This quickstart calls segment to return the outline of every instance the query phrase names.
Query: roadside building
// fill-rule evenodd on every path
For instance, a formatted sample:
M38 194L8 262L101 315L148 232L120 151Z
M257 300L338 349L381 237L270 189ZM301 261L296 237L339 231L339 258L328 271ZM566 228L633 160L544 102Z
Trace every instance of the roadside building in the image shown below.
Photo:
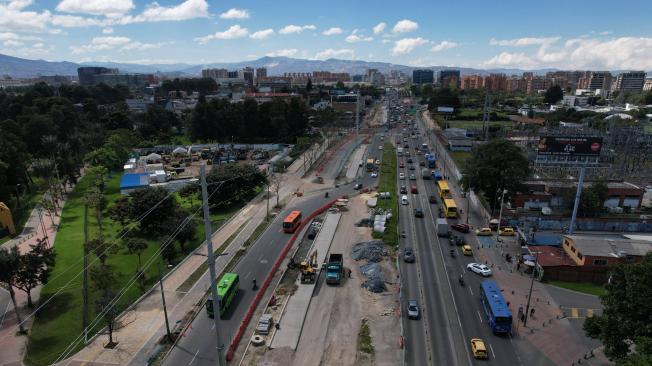
M150 173L126 173L121 177L120 186L120 193L124 195L131 193L135 190L148 187L150 183Z
M434 74L433 70L425 69L420 69L422 70L416 69L418 70L413 70L412 77L412 83L416 85L431 84L433 84L434 80Z

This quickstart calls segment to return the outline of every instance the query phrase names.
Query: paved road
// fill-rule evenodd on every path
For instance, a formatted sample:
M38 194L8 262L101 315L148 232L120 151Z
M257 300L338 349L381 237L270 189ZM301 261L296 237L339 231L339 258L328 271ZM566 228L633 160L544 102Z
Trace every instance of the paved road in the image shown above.
M353 193L353 184L347 184L330 190L330 198L326 198L321 193L306 199L294 206L285 208L274 220L270 226L250 248L233 270L241 276L240 283L240 290L230 309L221 319L220 337L226 350L255 296L255 292L251 287L252 280L256 279L260 285L270 271L273 264L291 235L283 232L281 227L282 221L290 210L300 210L306 213L312 212L334 197ZM164 365L174 366L179 365L215 365L217 356L214 323L203 310L193 321L185 335L166 359ZM360 180L365 187L375 184L378 178L373 178L367 173L362 176ZM374 138L369 147L377 149L380 142L379 138ZM330 164L337 164L338 160L334 158ZM240 342L247 342L246 338ZM329 167L333 173L334 168Z
M414 147L423 140L424 132L423 125L419 123L422 137L409 141L412 158L416 167L415 171L405 170L406 175L413 173L419 178L415 181L405 181L408 189L412 183L416 183L419 195L410 195L410 204L401 208L402 227L406 228L407 241L417 250L417 263L402 265L407 269L402 269L407 283L405 288L406 296L418 296L424 313L423 323L427 334L425 344L414 337L420 337L420 330L417 321L406 321L406 335L411 335L412 341L408 340L408 365L433 364L481 364L470 357L469 338L479 337L485 340L489 349L489 363L499 365L519 365L520 361L514 349L511 338L495 336L487 325L478 295L481 278L465 271L466 264L472 261L472 257L465 257L456 249L458 254L452 258L448 253L450 248L447 240L441 240L437 237L433 223L438 216L438 205L429 204L427 197L435 192L435 183L431 180L422 180L418 175L418 161L424 157L416 154ZM413 209L418 207L424 210L425 218L414 218ZM465 272L466 286L462 287L458 284L457 276ZM417 293L419 286L412 283L416 276L420 277L423 296ZM475 236L470 235L468 240L477 245ZM431 362L424 362L424 355L433 358Z

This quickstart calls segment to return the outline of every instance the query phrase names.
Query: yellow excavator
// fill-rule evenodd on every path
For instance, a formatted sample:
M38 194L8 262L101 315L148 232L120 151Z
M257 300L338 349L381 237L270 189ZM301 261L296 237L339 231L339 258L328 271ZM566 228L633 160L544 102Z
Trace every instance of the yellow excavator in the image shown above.
M300 263L299 268L301 272L301 283L314 283L316 279L317 259L317 249L310 254L308 258Z

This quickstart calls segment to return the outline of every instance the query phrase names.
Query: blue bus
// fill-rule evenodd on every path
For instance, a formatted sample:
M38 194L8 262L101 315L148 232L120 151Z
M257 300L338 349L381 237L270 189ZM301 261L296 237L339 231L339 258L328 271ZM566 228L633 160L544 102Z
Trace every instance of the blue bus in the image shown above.
M499 287L496 282L488 280L481 281L480 290L480 295L481 303L489 325L495 334L505 334L511 332L512 322L512 315L502 295Z

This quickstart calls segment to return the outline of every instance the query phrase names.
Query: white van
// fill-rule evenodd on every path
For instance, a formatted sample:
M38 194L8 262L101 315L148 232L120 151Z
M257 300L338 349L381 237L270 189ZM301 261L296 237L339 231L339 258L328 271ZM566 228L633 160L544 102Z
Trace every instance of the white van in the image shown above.
M409 203L407 195L402 195L401 198L401 204L404 205L408 205Z

